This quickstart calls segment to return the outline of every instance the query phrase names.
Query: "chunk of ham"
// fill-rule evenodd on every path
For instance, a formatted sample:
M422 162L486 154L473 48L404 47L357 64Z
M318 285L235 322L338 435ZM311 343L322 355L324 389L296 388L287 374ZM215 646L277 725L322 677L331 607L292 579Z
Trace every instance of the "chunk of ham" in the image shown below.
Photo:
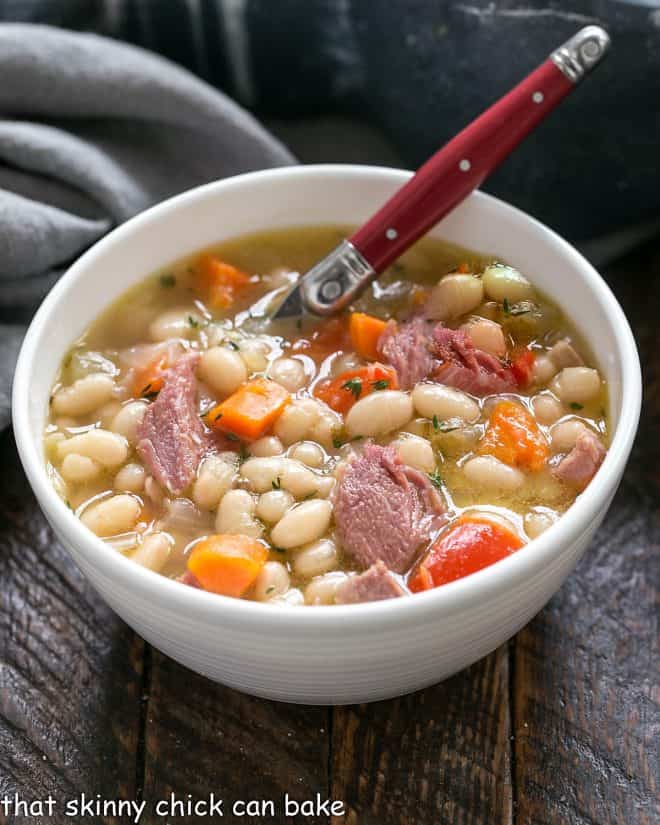
M361 455L349 464L339 482L334 509L337 534L345 554L364 569L379 561L395 572L402 573L408 570L431 537L445 522L444 502L425 474L403 464L392 447L368 444Z
M406 592L381 560L371 566L368 570L358 575L350 577L339 586L334 600L340 604L349 604L383 600L398 597Z
M207 446L207 440L204 427L197 410L197 391L195 369L200 356L197 352L179 358L166 374L164 385L157 398L148 408L138 431L137 451L147 470L161 485L174 495L179 495L191 482Z
M434 368L435 360L429 349L430 338L432 327L429 322L419 317L399 325L395 321L390 321L379 339L377 348L380 356L396 370L399 386L404 390L410 390L418 383L426 378Z
M606 454L606 450L599 438L593 431L586 429L578 435L574 448L560 461L554 470L554 474L563 482L572 487L582 490L588 485L603 461Z
M389 323L378 343L378 350L381 357L396 369L399 385L403 390L411 389L419 382L430 377L439 382L478 396L513 391L517 388L516 378L511 369L504 366L498 358L476 347L467 331L450 329L441 324L432 324L420 316L402 324Z
M432 379L477 396L515 391L517 383L511 370L503 366L499 359L488 353L475 347L469 335L463 330L453 330L439 325L434 328L431 350L439 362L432 372Z

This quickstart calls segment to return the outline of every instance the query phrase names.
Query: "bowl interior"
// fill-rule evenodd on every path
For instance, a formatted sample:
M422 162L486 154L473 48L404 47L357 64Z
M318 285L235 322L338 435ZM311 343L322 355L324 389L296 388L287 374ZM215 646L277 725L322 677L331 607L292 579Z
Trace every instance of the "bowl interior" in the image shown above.
M270 622L299 631L297 608L281 608L274 615L270 607L183 588L111 552L76 520L56 495L45 473L42 436L51 385L65 352L99 313L133 284L158 269L213 243L259 230L326 223L357 224L367 219L411 174L405 171L365 166L313 166L256 172L198 188L165 202L125 223L82 256L46 297L29 330L17 365L13 403L14 425L19 450L30 481L48 518L103 578L120 581L135 594L162 599L206 621L211 615L258 626L267 614ZM533 572L543 576L558 554L581 536L607 507L628 457L639 416L641 388L640 370L632 333L619 305L601 278L579 253L550 230L523 213L491 197L477 191L436 227L432 235L474 250L498 255L530 276L533 282L560 305L581 331L609 385L610 416L613 438L606 461L587 491L551 529L533 542L533 548L442 588L397 602L315 608L304 622L305 633L341 625L348 611L373 625L374 632L403 619L411 622L429 608L448 611L474 603L488 592L510 592L513 583L527 580Z

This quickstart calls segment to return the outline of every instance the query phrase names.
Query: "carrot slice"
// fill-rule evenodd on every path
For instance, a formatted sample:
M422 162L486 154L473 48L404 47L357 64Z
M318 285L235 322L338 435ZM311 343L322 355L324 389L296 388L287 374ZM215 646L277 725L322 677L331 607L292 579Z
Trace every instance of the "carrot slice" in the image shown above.
M216 430L229 433L241 439L254 440L264 435L290 402L291 396L279 383L263 378L256 378L241 387L221 403L212 408L205 416L206 424Z
M519 550L525 544L515 533L496 521L479 516L463 516L448 527L435 543L426 557L419 566L408 583L410 588L414 592L431 589L464 577L480 570Z
M163 354L156 358L144 368L136 372L132 384L134 397L149 396L158 392L162 389L164 382L164 376L168 366L168 361L167 356Z
M202 540L195 545L188 560L187 567L204 590L232 597L241 597L252 585L268 557L268 550L261 542L244 535L232 535L216 534Z
M205 302L210 306L217 309L228 309L233 303L237 294L251 283L250 276L241 270L213 256L207 254L200 257L195 266L195 286Z
M327 379L318 383L314 390L316 396L337 412L344 414L360 399L376 391L388 389L396 389L398 385L396 371L391 367L376 363L372 363L367 366L346 371L332 379Z
M535 353L531 350L526 349L511 362L511 370L518 386L523 387L527 386L531 380L535 359Z
M379 339L387 325L387 322L364 313L353 312L350 317L349 328L352 344L358 355L368 360L373 360L377 359L379 355L377 345Z
M521 405L512 401L505 400L497 403L493 409L487 431L478 448L479 453L492 455L508 465L518 467L525 470L536 471L543 467L549 457L549 449L545 438L532 415Z

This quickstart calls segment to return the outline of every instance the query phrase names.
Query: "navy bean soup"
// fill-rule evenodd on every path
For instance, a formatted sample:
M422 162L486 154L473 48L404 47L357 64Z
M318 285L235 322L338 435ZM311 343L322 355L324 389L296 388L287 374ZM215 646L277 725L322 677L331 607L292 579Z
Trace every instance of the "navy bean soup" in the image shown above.
M430 239L421 240L339 317L269 321L268 314L295 280L351 231L341 227L314 227L272 231L234 239L179 262L147 278L107 309L72 347L63 362L51 395L45 447L51 483L76 516L113 551L192 588L277 605L345 604L393 598L442 586L517 552L553 524L587 486L603 460L608 442L606 386L577 330L562 311L534 288L534 272L520 272L505 262Z

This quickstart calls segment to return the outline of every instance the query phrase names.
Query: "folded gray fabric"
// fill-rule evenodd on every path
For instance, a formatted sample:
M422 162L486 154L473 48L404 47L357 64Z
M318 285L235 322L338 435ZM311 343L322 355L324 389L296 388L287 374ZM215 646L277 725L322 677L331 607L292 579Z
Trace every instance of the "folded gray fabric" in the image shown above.
M233 174L294 162L289 152L238 105L185 70L142 49L94 35L73 33L45 26L0 23L0 127L0 320L26 319L66 265L111 228L154 203L190 187ZM8 423L9 385L20 327L0 324L0 429Z

